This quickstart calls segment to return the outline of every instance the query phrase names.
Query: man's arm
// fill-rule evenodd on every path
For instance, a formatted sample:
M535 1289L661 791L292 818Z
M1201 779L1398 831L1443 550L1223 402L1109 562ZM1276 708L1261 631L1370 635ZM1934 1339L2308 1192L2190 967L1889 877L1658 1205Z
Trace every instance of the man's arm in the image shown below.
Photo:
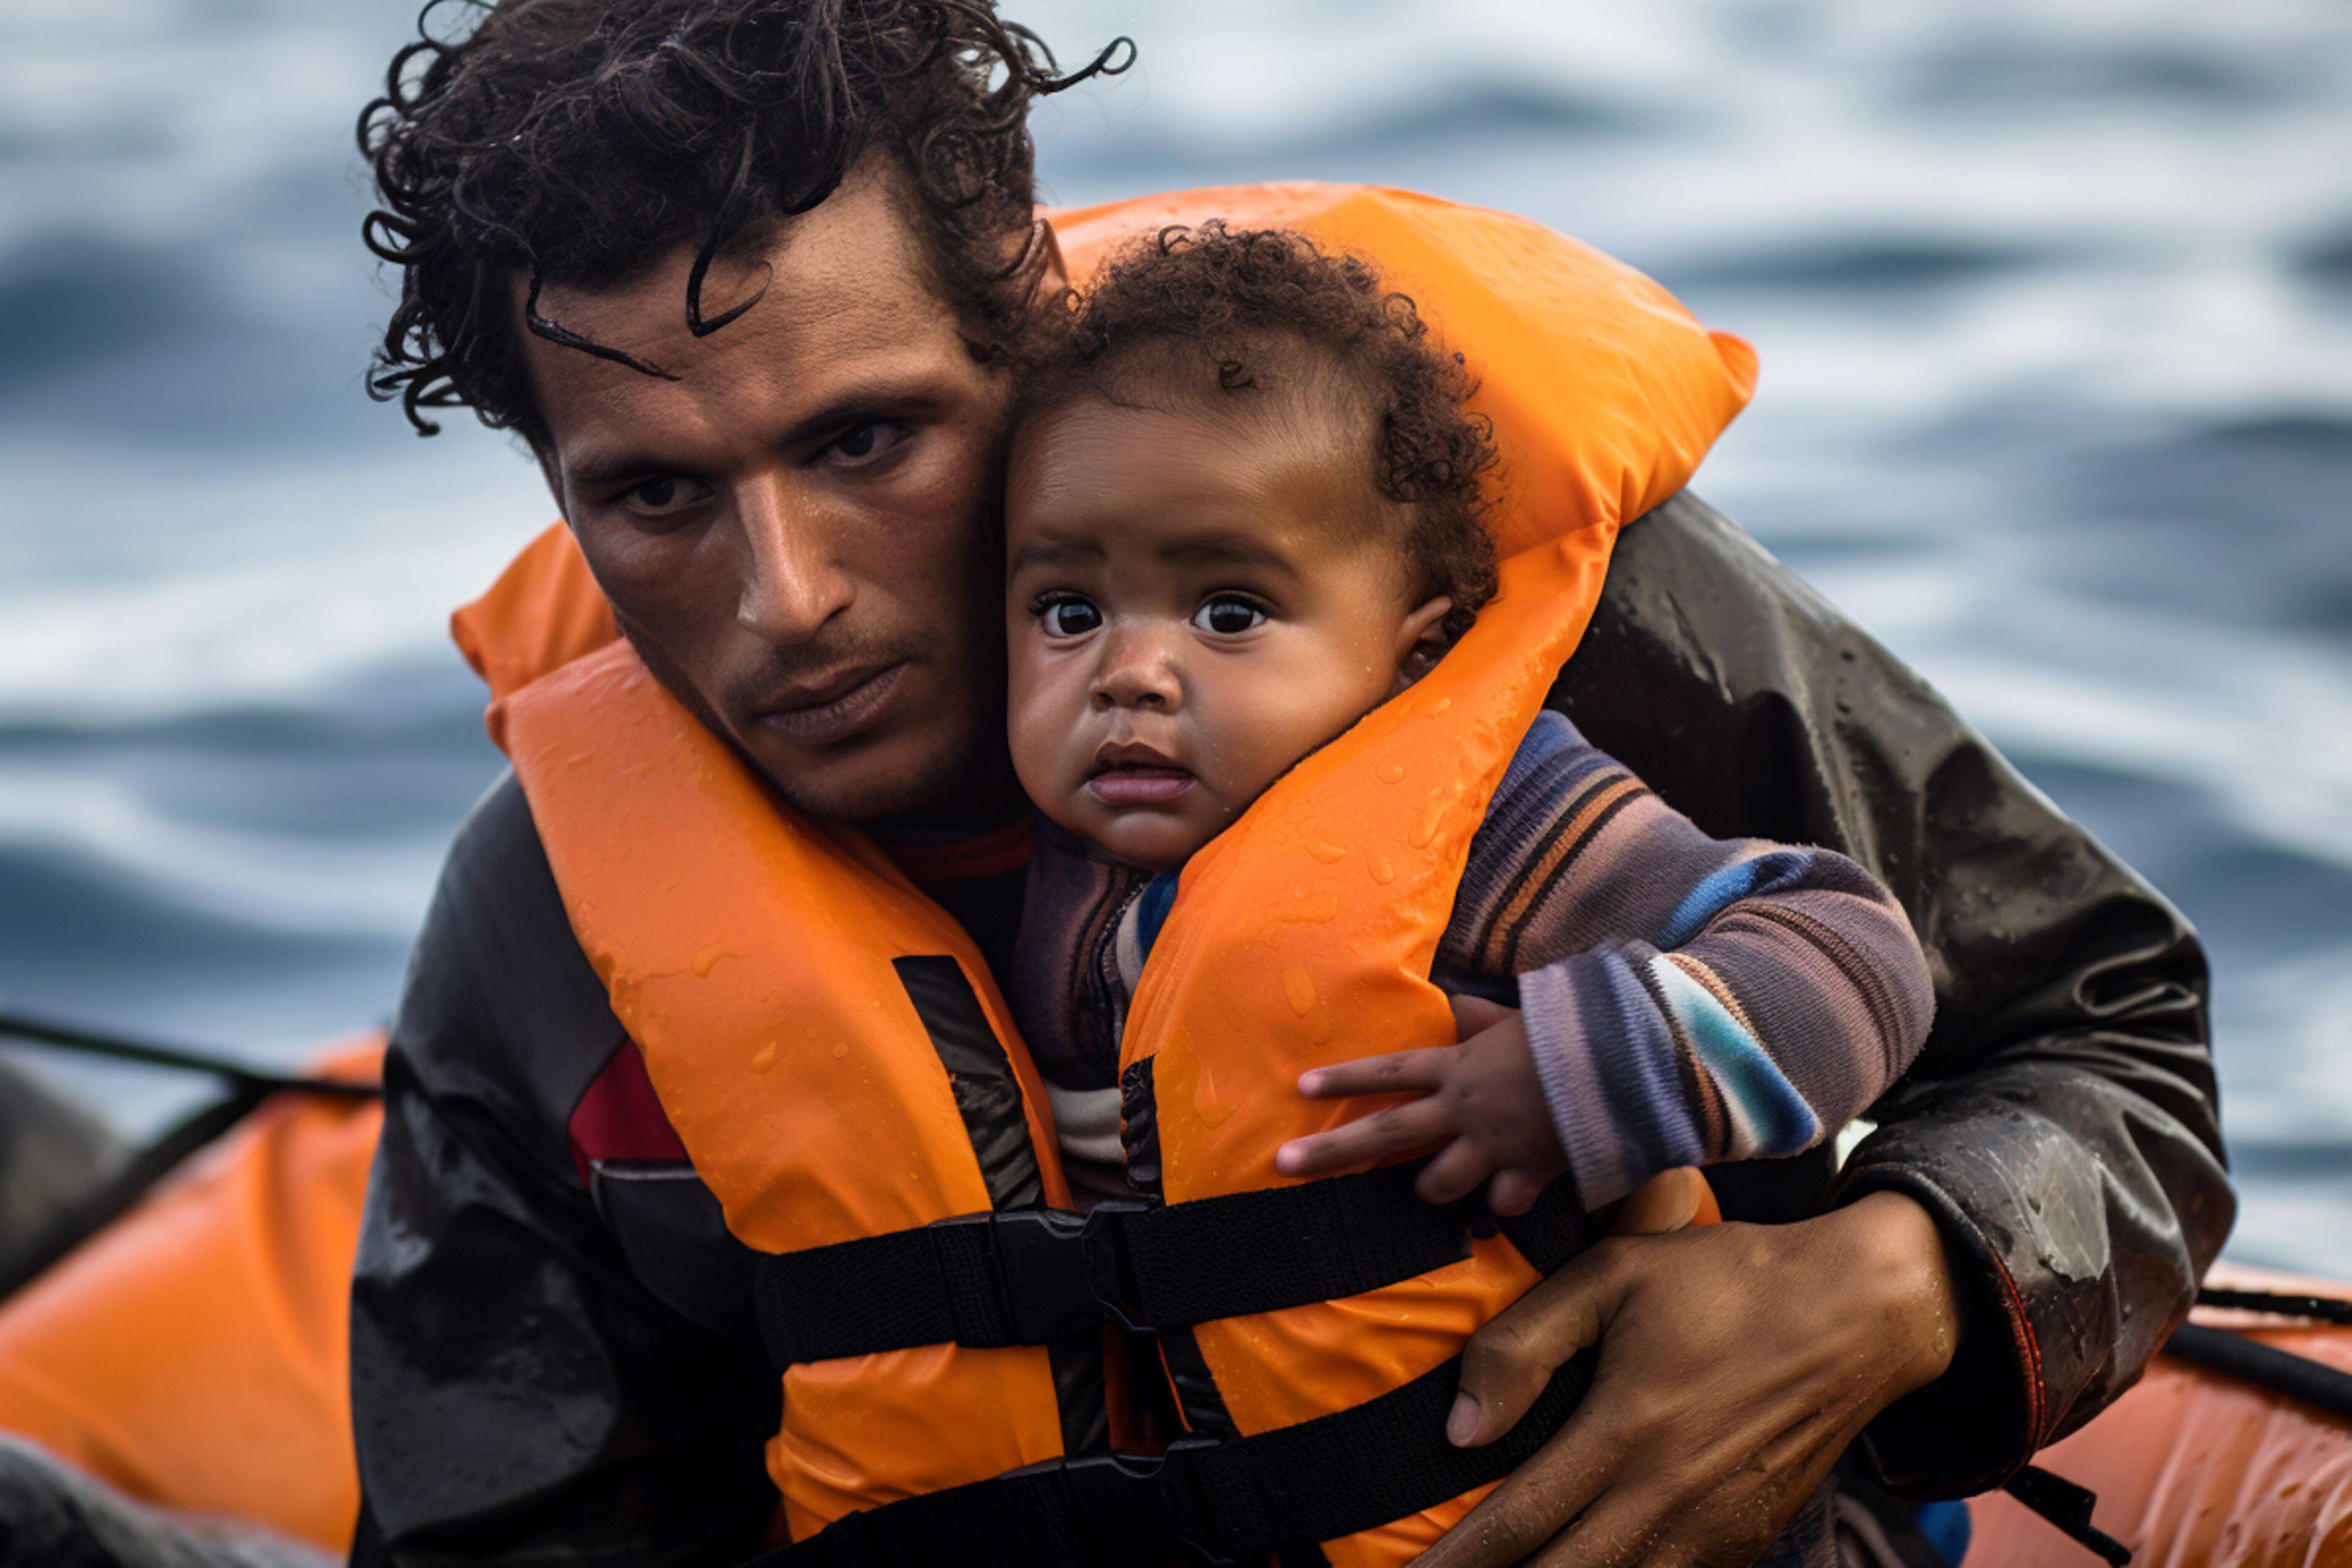
M775 1498L760 1466L762 1439L775 1429L779 1383L755 1343L697 1324L648 1293L583 1186L564 1129L569 1110L623 1040L620 1028L573 940L520 792L509 779L491 792L459 835L416 950L386 1064L386 1119L365 1213L353 1296L351 1377L364 1504L354 1563L415 1565L477 1563L653 1565L735 1561L756 1552Z
M1850 1444L1864 1443L1891 1480L1917 1494L1985 1490L2127 1387L2186 1310L2232 1218L2204 1025L2205 965L2193 934L2168 905L2016 775L1930 688L1710 508L1684 495L1625 530L1593 628L1554 695L1582 729L1709 831L1817 842L1847 854L1886 882L1916 924L1937 985L1937 1023L1918 1063L1875 1108L1880 1128L1837 1176L1814 1156L1721 1168L1727 1215L1772 1220L1606 1240L1543 1282L1472 1339L1449 1435L1475 1446L1507 1431L1568 1357L1594 1347L1593 1382L1570 1423L1425 1555L1423 1568L1749 1561L1787 1527Z
M1752 833L1839 849L1878 876L1905 905L1927 953L1937 989L1935 1025L1917 1064L1874 1112L1880 1129L1846 1163L1832 1202L1890 1187L1914 1197L1937 1218L1973 1331L1951 1373L1881 1419L1870 1434L1894 1480L1922 1490L1968 1491L1996 1484L2032 1452L2092 1416L2129 1385L2185 1312L2235 1213L2221 1150L2205 1007L2207 967L2194 932L2168 903L2028 784L1929 686L1713 508L1685 493L1624 531L1598 617L1557 694L1584 732L1710 831Z

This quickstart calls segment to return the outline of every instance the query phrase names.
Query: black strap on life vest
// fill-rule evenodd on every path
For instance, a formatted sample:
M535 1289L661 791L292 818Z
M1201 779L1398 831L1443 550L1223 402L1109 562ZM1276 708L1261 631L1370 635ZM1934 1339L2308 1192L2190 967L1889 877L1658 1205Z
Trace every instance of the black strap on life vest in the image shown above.
M1517 1427L1488 1447L1465 1450L1446 1442L1443 1428L1460 1380L1458 1357L1374 1400L1297 1425L1226 1441L1183 1439L1158 1456L1108 1454L1060 1459L847 1516L808 1540L769 1552L743 1568L1087 1568L1177 1562L1237 1563L1370 1529L1499 1479L1529 1458L1566 1421L1589 1385L1595 1354L1588 1351L1562 1366Z
M753 1260L755 1304L764 1343L778 1367L945 1342L978 1348L1045 1344L1081 1327L1108 1322L1147 1333L1351 1296L1432 1271L1466 1257L1484 1218L1474 1207L1429 1205L1412 1191L1418 1167L1410 1166L1166 1205L1105 1204L1084 1215L1042 1207L972 1214L924 1227ZM1537 1269L1548 1272L1583 1247L1589 1228L1569 1183L1558 1181L1529 1215L1501 1222L1503 1230Z
M2091 1522L2097 1496L2091 1490L2035 1465L2025 1465L2002 1488L2017 1500L2114 1568L2126 1568L2134 1557L2130 1550Z

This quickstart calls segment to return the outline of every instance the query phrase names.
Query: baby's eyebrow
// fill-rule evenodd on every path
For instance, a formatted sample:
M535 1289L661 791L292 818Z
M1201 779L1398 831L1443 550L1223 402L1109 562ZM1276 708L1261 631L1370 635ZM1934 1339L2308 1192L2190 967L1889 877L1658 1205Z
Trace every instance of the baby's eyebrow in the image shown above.
M1213 538L1191 540L1169 546L1160 551L1161 559L1173 562L1193 562L1257 564L1288 571L1294 568L1289 557L1248 536L1226 536Z
M1066 565L1101 559L1105 552L1097 542L1046 539L1025 542L1010 554L1008 570L1016 570L1032 566Z

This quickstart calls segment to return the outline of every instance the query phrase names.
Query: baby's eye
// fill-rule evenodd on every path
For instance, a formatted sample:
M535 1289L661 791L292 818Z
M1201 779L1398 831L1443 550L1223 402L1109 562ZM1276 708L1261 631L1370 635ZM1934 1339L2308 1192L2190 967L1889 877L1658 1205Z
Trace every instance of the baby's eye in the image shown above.
M1217 594L1208 599L1193 615L1192 623L1202 630L1220 634L1231 635L1245 632L1263 623L1268 617L1262 607L1249 600L1234 594Z
M1046 601L1037 612L1048 636L1075 637L1094 630L1101 624L1102 616L1098 608L1086 599L1073 595L1067 595Z

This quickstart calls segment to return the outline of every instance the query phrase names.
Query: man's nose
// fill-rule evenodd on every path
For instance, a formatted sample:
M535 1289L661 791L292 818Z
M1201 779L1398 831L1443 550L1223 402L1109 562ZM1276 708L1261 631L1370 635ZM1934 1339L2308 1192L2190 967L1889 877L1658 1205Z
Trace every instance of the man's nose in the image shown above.
M779 647L804 642L855 600L855 585L836 560L834 532L821 508L798 501L782 476L764 476L743 483L737 491L736 507L743 541L737 618L741 626Z
M1171 713L1181 705L1182 688L1171 637L1150 628L1129 627L1112 630L1104 640L1092 692L1093 705L1099 709L1131 707Z

